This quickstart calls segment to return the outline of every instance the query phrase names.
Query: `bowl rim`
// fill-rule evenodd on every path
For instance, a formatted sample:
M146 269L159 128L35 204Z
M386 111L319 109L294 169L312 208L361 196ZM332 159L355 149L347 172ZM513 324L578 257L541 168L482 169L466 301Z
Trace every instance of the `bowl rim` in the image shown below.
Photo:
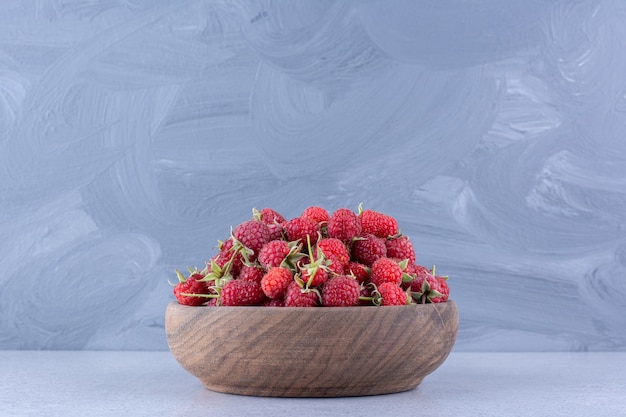
M179 303L175 300L170 302L165 309L165 319L181 316L192 316L197 318L204 317L227 317L232 314L239 314L246 312L258 317L274 317L278 319L296 314L308 317L314 320L320 319L356 316L375 318L387 315L403 315L402 311L410 316L417 317L437 315L442 315L449 311L454 311L457 323L459 314L458 304L450 298L448 301L440 303L412 304L397 306L365 306L333 307L290 307L268 306L188 306Z
M209 311L218 310L222 311L229 310L243 310L258 309L270 311L309 311L313 310L326 311L330 310L335 311L345 311L391 309L412 308L440 308L452 304L458 308L458 304L452 299L448 299L446 302L434 303L426 303L386 306L362 305L350 306L330 306L302 307L280 306L264 306L260 305L246 306L210 306L204 305L196 306L192 306L181 304L175 300L170 301L167 306L168 308L173 305L182 307L181 308L198 310L205 309Z

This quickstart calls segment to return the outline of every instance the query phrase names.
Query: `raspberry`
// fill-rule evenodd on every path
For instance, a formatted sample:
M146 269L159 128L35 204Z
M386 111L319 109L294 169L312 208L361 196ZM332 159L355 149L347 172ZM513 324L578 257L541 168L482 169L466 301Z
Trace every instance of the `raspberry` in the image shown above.
M359 283L364 283L369 281L371 273L371 269L367 266L363 264L353 261L351 261L345 265L344 272L347 275L352 275L356 278Z
M416 258L414 248L412 243L407 236L401 236L397 237L391 238L385 241L387 252L387 256L391 258L408 259L408 264L413 264L416 262Z
M404 271L408 274L414 276L421 275L425 275L423 274L429 275L431 274L431 270L426 267L422 265L409 263Z
M331 258L326 261L330 263L326 266L329 272L335 275L343 275L344 273L345 264L344 264L340 262L335 258Z
M261 280L261 288L267 297L274 299L283 297L289 285L293 280L292 272L288 269L283 267L271 267Z
M230 280L221 288L220 301L222 306L240 306L259 305L264 301L266 297L260 285L254 282L238 280Z
M264 222L257 220L249 220L238 225L233 232L233 237L245 247L251 251L253 255L257 255L260 250L270 239L270 232L268 226Z
M307 244L307 237L308 235L312 245L318 240L319 224L315 221L306 217L296 217L282 224L289 241L295 241L300 240L303 244Z
M296 281L292 281L287 289L285 297L284 305L287 307L313 307L318 306L320 302L319 298L319 293L315 290L303 289Z
M324 306L337 307L344 306L342 307L358 305L361 292L359 284L354 278L345 275L341 275L332 278L326 282L322 290L322 303Z
M270 208L264 208L259 211L253 208L253 217L255 220L259 220L267 224L279 223L283 223L286 219L279 213L275 210Z
M410 290L412 298L418 303L438 303L448 301L450 290L446 281L447 277L437 276L430 274L420 274L410 282Z
M329 219L329 214L327 210L321 207L317 206L308 206L304 211L300 217L306 217L311 219L319 223L327 223Z
M236 249L234 239L230 238L219 244L219 253L211 259L220 268L219 277L215 278L220 278L224 276L237 276L243 266L244 260L243 254Z
M241 270L239 274L238 279L244 281L256 282L256 283L260 284L263 276L265 275L266 271L265 269L259 266L255 265L244 265Z
M272 223L267 225L268 226L269 234L269 239L270 241L275 240L279 240L283 238L283 235L284 231L282 223Z
M387 256L387 247L384 240L372 234L365 234L353 241L351 251L353 260L368 266L370 266L379 258Z
M318 287L322 285L328 280L329 277L328 266L329 261L320 250L314 252L313 247L308 240L307 242L307 248L308 256L303 254L302 262L298 266L301 273L299 278L295 280L303 285L307 289L314 287Z
M342 274L346 263L350 261L350 254L344 242L336 238L322 238L317 243L316 251L317 256L323 256L328 261L327 268L331 271L338 275Z
M318 287L324 284L328 280L329 276L328 272L322 267L316 266L305 265L301 272L301 280L305 283L307 287Z
M327 236L339 239L345 242L350 242L355 237L359 236L362 230L361 221L357 214L346 208L338 208L331 216L328 222L327 229Z
M291 249L289 246L288 242L281 240L273 240L264 245L259 252L257 260L263 267L267 268L280 266L290 253Z
M360 218L362 226L362 232L365 233L373 234L378 237L383 238L387 238L398 234L399 232L397 221L392 217L376 211L370 210L365 210L360 213Z
M281 214L274 210L270 208L265 208L260 211L253 209L253 219L262 221L263 223L267 224L270 234L269 241L282 239L283 230L282 223L284 223L286 220Z
M389 258L384 257L378 259L372 264L370 282L378 286L385 282L389 282L399 286L402 281L403 271L397 262Z
M401 287L406 290L410 288L413 280L419 275L431 275L431 270L424 266L423 265L407 263L405 270L404 268L403 281ZM408 282L406 278L409 278Z
M335 238L322 238L317 243L317 252L321 251L325 257L329 258L333 258L344 265L350 261L350 254L346 246L342 240Z
M375 303L382 306L404 305L408 304L408 298L406 293L397 285L393 283L389 282L385 282L377 287L378 297Z
M204 275L198 272L194 272L189 275L189 277L185 278L180 271L176 271L177 277L179 281L175 286L174 284L173 293L179 303L183 305L198 306L207 302L207 297L188 295L186 294L209 294L212 292L204 281L198 281L204 278Z
M283 298L275 299L266 298L262 305L264 306L275 307L283 307L285 306L285 302Z
M431 296L430 301L433 303L438 303L447 301L449 298L450 290L447 281L447 277L435 277L439 287L431 285L431 289L433 289L442 295L438 297Z

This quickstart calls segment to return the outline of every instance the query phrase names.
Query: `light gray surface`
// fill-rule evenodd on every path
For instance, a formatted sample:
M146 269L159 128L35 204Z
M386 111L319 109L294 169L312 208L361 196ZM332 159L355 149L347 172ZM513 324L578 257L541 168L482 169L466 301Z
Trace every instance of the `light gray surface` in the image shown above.
M386 416L473 417L537 417L541 416L586 417L614 417L626 415L626 353L477 353L453 352L446 362L413 391L382 396L328 399L295 399L251 397L222 394L207 390L193 377L180 368L169 352L23 351L5 351L0 356L0 415L18 417L34 415L67 417L100 416L248 416Z
M461 350L626 350L626 104L626 12L623 0L370 0L366 1L168 0L0 0L0 349L166 350L162 313L172 296L167 280L175 279L174 270L203 265L214 253L217 240L227 238L230 227L250 218L252 207L272 206L288 217L296 217L309 204L356 209L358 204L396 216L403 231L413 239L419 261L447 275L462 316L457 346Z

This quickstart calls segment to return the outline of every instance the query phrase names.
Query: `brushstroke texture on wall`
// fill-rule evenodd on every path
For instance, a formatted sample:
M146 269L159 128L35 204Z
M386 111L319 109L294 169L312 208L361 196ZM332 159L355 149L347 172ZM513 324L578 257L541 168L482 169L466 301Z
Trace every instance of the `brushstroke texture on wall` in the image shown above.
M420 263L437 265L440 272L449 275L452 295L460 307L461 327L456 350L624 350L626 346L626 5L620 0L542 0L346 1L284 2L264 1L10 0L0 3L0 349L165 349L163 310L172 297L168 281L176 269L200 265L214 254L217 241L228 236L229 227L251 217L251 208L274 207L287 217L297 217L307 205L355 208L359 204L397 216L403 232L412 237Z

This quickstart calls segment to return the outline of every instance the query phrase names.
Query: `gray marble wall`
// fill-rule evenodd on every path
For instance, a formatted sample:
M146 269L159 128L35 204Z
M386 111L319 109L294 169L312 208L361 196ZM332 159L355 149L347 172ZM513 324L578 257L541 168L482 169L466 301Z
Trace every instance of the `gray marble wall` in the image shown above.
M233 226L250 217L252 208L272 207L293 218L309 205L356 208L358 204L394 215L416 246L419 263L434 264L447 276L462 317L457 350L625 350L626 342L626 4L621 0L259 1L69 0L1 1L0 10L0 349L165 349L163 310L172 297L167 279L175 279L173 270L204 263Z

